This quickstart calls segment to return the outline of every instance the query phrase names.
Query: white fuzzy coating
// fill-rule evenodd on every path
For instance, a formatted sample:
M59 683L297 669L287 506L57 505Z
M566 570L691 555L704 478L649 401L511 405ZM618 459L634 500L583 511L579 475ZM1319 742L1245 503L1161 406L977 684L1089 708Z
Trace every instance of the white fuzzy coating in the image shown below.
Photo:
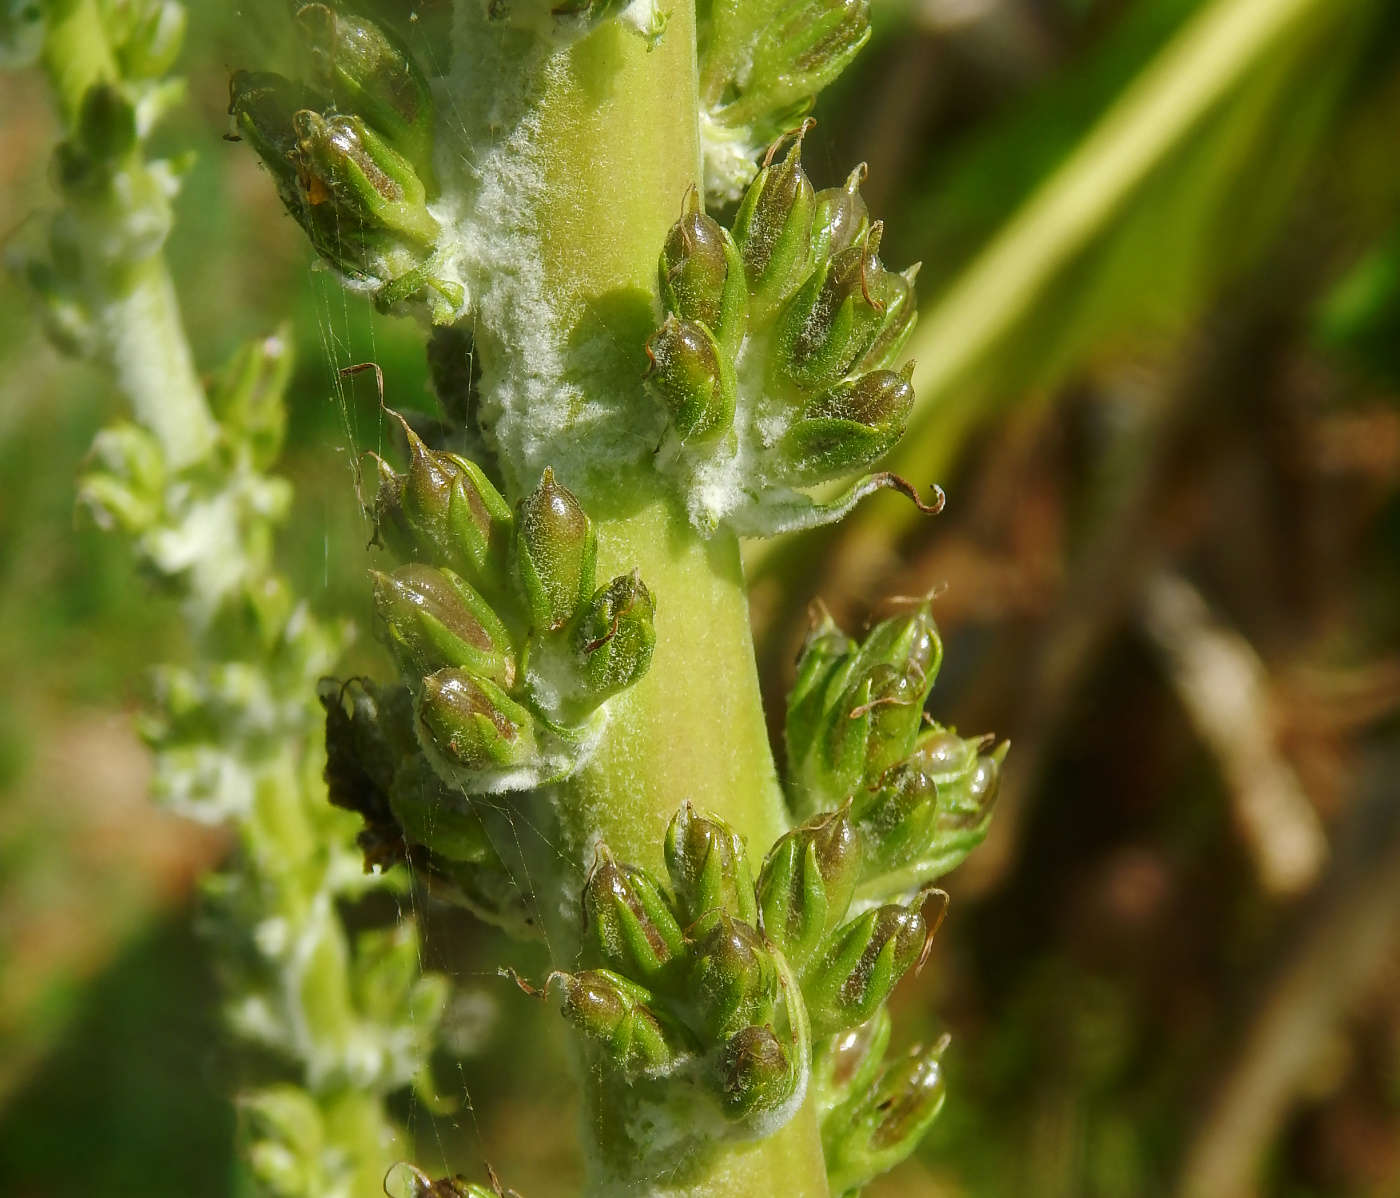
M730 127L715 121L707 110L701 110L700 127L706 200L711 204L719 206L738 201L757 173L756 159L764 147L754 144L752 132L748 126Z

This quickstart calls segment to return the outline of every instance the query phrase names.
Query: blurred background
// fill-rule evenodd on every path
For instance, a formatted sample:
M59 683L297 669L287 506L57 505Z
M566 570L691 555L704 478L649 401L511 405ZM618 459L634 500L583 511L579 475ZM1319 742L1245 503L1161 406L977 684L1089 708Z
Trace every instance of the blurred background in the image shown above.
M948 881L954 902L928 966L894 997L898 1042L951 1034L948 1106L918 1155L870 1188L871 1198L1400 1197L1400 4L1384 0L876 0L874 41L819 105L804 158L818 188L868 160L867 201L888 222L883 257L896 268L922 259L917 415L896 467L949 493L945 514L920 520L897 497L877 496L839 527L747 548L760 670L779 754L782 703L812 598L854 632L891 596L933 593L948 655L930 710L966 734L994 731L1013 742L992 838ZM146 666L183 654L174 607L139 578L120 542L74 520L74 480L95 432L116 413L105 381L47 348L16 280L0 275L0 1193L22 1197L225 1198L244 1188L233 1158L235 1052L220 1030L213 966L199 936L198 880L227 846L146 802L148 761L134 729ZM285 463L298 503L280 544L283 567L322 610L369 624L364 542L347 449L380 437L373 396L337 390L336 367L374 357L395 403L423 402L423 333L346 296L322 275L250 153L222 144L229 69L279 61L275 0L191 4L190 102L159 136L166 150L197 150L169 252L199 363L212 370L244 339L288 321L299 356ZM579 1178L561 1020L496 977L496 964L541 965L460 913L431 913L428 956L457 983L436 1074L459 1108L435 1118L401 1098L425 1167L478 1171L484 1159L527 1198L565 1198ZM37 73L0 73L0 227L7 235L48 202L47 159L58 130ZM424 45L439 37L446 0L384 0L383 11Z

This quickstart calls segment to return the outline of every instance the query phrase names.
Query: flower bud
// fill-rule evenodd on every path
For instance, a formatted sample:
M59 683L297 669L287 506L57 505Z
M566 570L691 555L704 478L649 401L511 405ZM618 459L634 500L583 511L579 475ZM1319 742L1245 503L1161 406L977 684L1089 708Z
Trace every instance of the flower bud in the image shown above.
M747 1025L768 1023L774 1015L778 986L776 965L757 930L744 921L732 919L727 912L720 910L708 914L701 922L694 944L694 957L685 996L695 1004L699 1022L711 1040L726 1040Z
M685 936L655 882L640 868L618 864L604 845L599 845L597 860L584 886L583 901L586 934L593 951L604 964L655 989L674 990L678 972L686 963Z
M79 485L78 502L91 516L98 527L106 530L119 529L128 535L139 536L151 528L164 515L166 474L164 457L159 442L147 431L134 424L120 422L98 433L91 453L97 467L83 475Z
M435 112L429 84L406 47L389 30L355 14L339 11L322 4L309 4L298 10L297 19L321 85L331 92L338 110L360 116L409 162L429 189L433 187L432 153Z
M733 1119L740 1119L757 1112L777 1109L791 1097L798 1080L798 1070L792 1054L769 1026L748 1026L736 1032L725 1045L720 1055L719 1066L723 1074L722 1089L725 1112Z
M562 1014L581 1031L599 1044L610 1063L631 1073L645 1073L664 1070L687 1053L684 1032L649 1006L650 994L642 987L608 970L590 970L573 975L560 974L566 992Z
M800 782L799 767L813 751L816 738L824 727L828 707L827 690L833 679L856 648L856 644L842 633L823 603L818 599L809 610L810 627L798 659L796 681L788 697L785 731L788 757L795 782ZM798 813L802 814L816 809L807 790L795 785Z
M108 31L115 43L123 77L130 79L153 79L164 74L174 65L182 45L187 23L185 6L175 0L152 0L148 3L125 6L129 23L125 29ZM110 11L109 22L118 18L118 13Z
M55 148L52 169L54 185L69 197L100 194L111 185L113 176L132 155L138 140L135 106L123 91L112 83L100 81L91 85L84 94L79 106L72 134Z
M885 307L880 329L855 369L863 371L893 369L903 348L914 328L917 318L917 301L914 286L920 267L917 263L900 274L881 270L877 280L879 298Z
M811 1086L817 1102L819 1114L823 1116L853 1095L862 1095L870 1088L879 1072L892 1030L892 1020L887 1006L880 1006L869 1020L819 1042L813 1056Z
M286 410L283 398L291 373L293 357L286 329L278 334L246 343L228 364L210 397L211 407L226 435L247 453L255 470L265 471L275 462L281 450L286 424Z
M866 163L861 163L851 173L842 187L826 189L816 194L812 236L812 261L821 262L859 242L868 232L870 225L868 210L859 190L867 172Z
M908 907L889 905L866 912L840 929L825 956L808 972L802 986L814 1035L826 1035L868 1020L889 995L904 973L919 960L927 946L928 928L916 903Z
M764 166L746 193L735 219L733 238L744 262L750 294L750 312L755 321L765 321L787 297L799 281L806 266L816 193L801 165L801 145L805 124L785 158L775 165L771 162L779 145L772 146Z
M393 646L405 669L424 675L446 667L466 670L509 688L515 681L515 661L507 630L486 602L466 583L450 571L412 563L397 569L391 576L371 570L377 612L386 625Z
M516 561L518 574L536 629L543 631L555 631L567 625L592 594L597 552L596 531L572 492L557 482L551 469L546 468L539 486L517 504Z
M593 706L635 684L650 668L656 638L654 623L654 598L641 579L638 570L618 577L607 586L598 590L580 621L575 637L575 650L583 664L586 689Z
M825 938L845 918L861 869L861 843L847 804L837 811L821 813L779 839L764 862L757 887L764 934L778 946L799 977L820 948Z
M693 188L688 194L683 215L671 229L661 253L658 271L662 304L667 311L685 321L704 323L722 349L732 357L743 335L748 303L748 289L742 258L729 232L701 211L699 191Z
M533 763L537 754L532 715L489 680L475 677L461 669L443 669L424 678L415 713L419 738L441 776L471 787L479 778Z
M650 365L644 376L648 386L665 406L672 425L683 442L703 442L725 433L732 425L737 395L737 384L731 360L705 325L670 316L645 344Z
M391 810L407 844L423 846L436 856L456 865L473 865L503 872L504 866L477 811L459 795L445 786L418 756L416 768L399 768L389 792Z
M783 438L783 451L789 462L792 474L803 483L814 483L839 477L867 467L890 451L903 435L915 396L909 382L913 364L902 373L883 370L869 372L850 382L842 383L809 403L799 419Z
M829 387L847 375L875 341L885 324L890 277L876 255L884 227L877 221L864 237L821 263L783 309L778 321L775 365L789 381L809 390Z
M440 227L427 210L424 185L412 165L357 116L336 114L326 117L305 108L293 116L300 167L300 182L306 202L314 209L328 203L335 216L340 240L373 238L386 234L405 238L425 249L437 240Z
M721 911L749 925L757 924L757 908L753 878L742 837L718 818L700 815L687 800L669 823L663 845L664 855L682 920L687 924L693 924L712 911Z
M855 1194L872 1179L888 1171L912 1153L942 1109L946 1088L940 1058L947 1045L946 1037L930 1049L915 1048L906 1058L886 1069L867 1091L855 1095L823 1120L822 1136L831 1192L835 1196Z
M381 501L387 512L396 504L403 518L428 554L464 571L475 583L488 588L503 572L511 529L510 507L476 464L456 454L433 451L404 423L410 458L407 475L387 494L382 483L375 514L380 515Z

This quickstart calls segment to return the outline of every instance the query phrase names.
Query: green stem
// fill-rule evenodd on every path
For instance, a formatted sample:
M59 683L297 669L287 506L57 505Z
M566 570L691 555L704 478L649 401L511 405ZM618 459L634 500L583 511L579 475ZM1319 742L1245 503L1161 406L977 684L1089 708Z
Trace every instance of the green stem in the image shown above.
M470 258L483 372L483 408L511 491L517 496L551 465L599 523L599 580L637 568L656 597L657 646L645 680L612 701L602 744L583 771L551 793L575 902L541 906L558 964L570 967L578 932L558 910L576 905L578 882L599 836L623 859L661 872L660 845L668 821L686 799L723 817L745 835L756 861L789 823L765 731L737 541L727 534L702 542L673 503L660 496L650 461L664 424L640 384L646 338L657 322L656 260L685 194L699 179L700 157L693 8L679 4L656 49L614 19L571 45L555 45L531 31L493 26L473 3L459 5L451 113L458 143L438 159L448 175L460 161L454 183L472 214L461 238ZM778 1135L661 1160L646 1156L614 1093L585 1076L590 1193L826 1196L825 1168L811 1103Z

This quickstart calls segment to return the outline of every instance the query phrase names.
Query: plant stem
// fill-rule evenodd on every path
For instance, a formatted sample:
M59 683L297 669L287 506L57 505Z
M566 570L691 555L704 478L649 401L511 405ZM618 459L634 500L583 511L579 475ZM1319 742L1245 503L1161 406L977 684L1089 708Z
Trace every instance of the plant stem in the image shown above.
M686 799L725 818L746 837L757 861L789 822L766 737L737 542L729 533L701 541L675 503L661 496L650 462L664 424L641 386L646 338L657 323L656 256L701 170L693 7L679 4L655 49L618 20L608 21L569 46L485 19L476 4L460 4L447 124L460 142L439 159L454 180L472 214L463 226L483 369L483 408L513 498L534 485L545 465L554 468L598 522L600 580L638 568L657 603L655 656L645 680L612 701L602 744L581 773L551 791L573 898L600 835L620 858L662 873L660 848L666 824ZM726 1143L661 1164L643 1155L638 1129L592 1075L585 1075L590 1192L826 1195L825 1169L811 1104L780 1132L760 1142ZM579 930L549 901L542 908L558 965L570 968Z

